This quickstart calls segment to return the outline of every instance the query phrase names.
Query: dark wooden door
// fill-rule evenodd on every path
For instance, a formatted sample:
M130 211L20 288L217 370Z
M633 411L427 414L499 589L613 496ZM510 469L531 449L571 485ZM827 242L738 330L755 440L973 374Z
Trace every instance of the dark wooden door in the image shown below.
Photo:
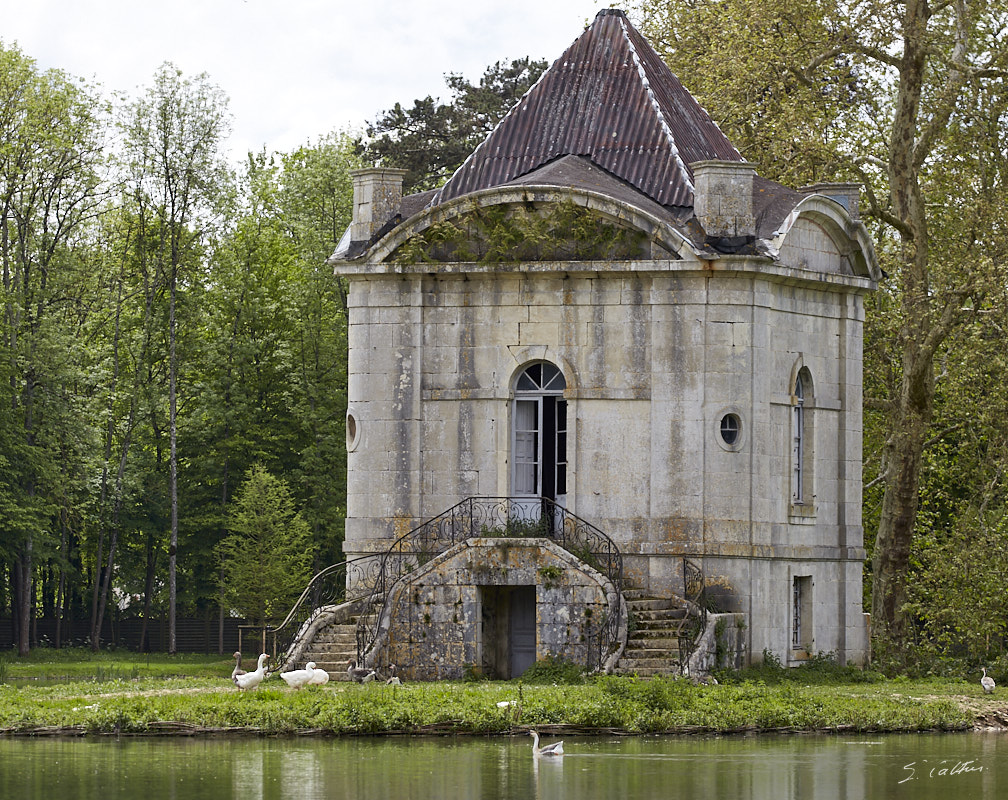
M518 677L536 661L536 599L534 586L519 586L513 588L510 594L509 625L510 678Z

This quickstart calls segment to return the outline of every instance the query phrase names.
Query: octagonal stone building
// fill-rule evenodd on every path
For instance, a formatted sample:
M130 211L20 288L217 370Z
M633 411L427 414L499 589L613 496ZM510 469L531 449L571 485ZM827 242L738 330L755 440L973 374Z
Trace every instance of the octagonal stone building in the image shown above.
M697 605L738 615L742 661L771 652L788 665L825 651L848 663L865 661L868 644L862 597L861 453L863 299L880 277L872 246L858 213L858 186L836 183L793 190L758 176L620 11L604 9L440 189L403 197L400 170L376 168L355 173L353 221L329 262L349 281L349 356L347 557L401 563L382 580L359 652L370 663L399 663L401 673L421 678L460 676L470 668L509 678L545 656L582 660L610 670L631 658L627 632L641 634L653 610ZM705 595L687 603L694 568L703 575Z

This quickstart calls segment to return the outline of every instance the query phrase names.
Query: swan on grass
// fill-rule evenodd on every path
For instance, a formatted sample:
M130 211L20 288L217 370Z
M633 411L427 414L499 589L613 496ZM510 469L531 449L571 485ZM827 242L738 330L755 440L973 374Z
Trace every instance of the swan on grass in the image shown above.
M280 676L291 688L299 690L311 682L315 671L315 662L307 662L305 669L288 671L280 674Z
M269 657L265 652L259 656L257 670L233 676L233 680L239 690L243 690L254 689L261 683L265 676L265 665Z
M993 693L995 687L995 683L994 679L986 674L986 668L983 666L983 676L980 681L985 693Z
M534 738L532 749L534 756L561 756L564 754L563 745L563 741L555 742L540 748L539 743L539 734L534 730L530 730L528 734Z
M329 680L329 673L321 668L315 667L311 680L309 681L309 685L325 685Z

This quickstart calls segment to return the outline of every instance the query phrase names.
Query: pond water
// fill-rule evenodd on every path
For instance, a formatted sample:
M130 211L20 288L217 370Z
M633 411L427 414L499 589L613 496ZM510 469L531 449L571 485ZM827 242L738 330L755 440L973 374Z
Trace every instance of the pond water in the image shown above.
M311 738L79 738L0 739L0 798L32 800L168 800L238 800L378 798L429 800L433 798L556 798L640 800L682 798L713 800L911 798L918 800L955 797L986 800L1008 797L1008 732L838 737L821 735L727 737L568 737L564 757L533 759L529 737Z

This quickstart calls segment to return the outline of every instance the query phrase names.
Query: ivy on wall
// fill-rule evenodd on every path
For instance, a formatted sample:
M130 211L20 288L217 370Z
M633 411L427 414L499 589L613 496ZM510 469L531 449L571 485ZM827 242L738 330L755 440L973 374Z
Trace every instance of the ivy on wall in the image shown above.
M642 231L621 226L567 199L558 203L515 203L473 208L455 218L436 222L422 232L411 237L393 252L391 261L398 264L453 262L506 263L545 261L577 261L634 259L648 256L648 237Z

